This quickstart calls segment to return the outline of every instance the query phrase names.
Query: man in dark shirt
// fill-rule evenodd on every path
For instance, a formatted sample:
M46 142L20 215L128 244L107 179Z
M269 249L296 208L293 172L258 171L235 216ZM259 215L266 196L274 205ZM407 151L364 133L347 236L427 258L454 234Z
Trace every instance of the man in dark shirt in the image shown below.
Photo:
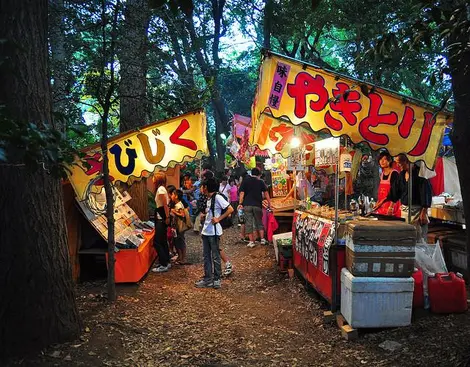
M263 196L267 201L270 207L270 197L265 183L260 179L261 173L258 168L253 168L252 171L251 176L247 176L242 182L240 189L239 208L244 208L245 218L245 229L250 241L246 246L251 248L256 245L254 232L256 231L260 232L261 244L267 243L264 237L264 229L262 221L262 206Z
M417 228L417 236L419 241L422 237L426 243L427 239L428 226L429 220L427 214L427 209L431 206L432 196L431 186L428 180L419 176L419 169L416 165L412 164L412 201L410 211L411 209L411 224L414 224ZM409 205L408 191L409 171L410 163L406 155L400 154L395 160L402 171L400 173L399 179L394 183L394 187L387 198L388 199L394 202L401 200L403 207L401 212L409 210L405 207Z

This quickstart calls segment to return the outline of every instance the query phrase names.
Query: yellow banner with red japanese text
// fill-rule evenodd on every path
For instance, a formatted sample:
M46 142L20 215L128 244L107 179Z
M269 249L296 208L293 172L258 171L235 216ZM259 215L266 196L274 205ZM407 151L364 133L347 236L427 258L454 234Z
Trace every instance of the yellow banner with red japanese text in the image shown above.
M315 133L326 129L334 136L346 135L355 143L366 142L374 149L385 148L394 156L404 152L412 162L423 160L429 168L434 166L446 125L452 121L453 115L448 112L437 112L435 107L347 77L305 64L299 61L273 54L267 54L261 66L257 92L252 109L253 128L250 142L265 150L271 141L276 146L283 145L283 149L288 149L285 144L288 140L285 131L290 122L295 125L307 122ZM283 128L279 122L274 122L269 115L275 118L283 118L287 120Z
M110 139L108 143L109 171L111 181L127 182L131 178L148 177L155 169L171 167L194 158L199 158L208 153L208 147L206 133L206 114L202 111L197 111L167 120L147 125L140 129L124 133ZM86 199L86 193L91 186L100 188L103 184L101 177L102 173L103 159L101 148L98 144L81 150L86 155L82 158L77 157L73 165L69 167L71 171L69 179L80 201Z

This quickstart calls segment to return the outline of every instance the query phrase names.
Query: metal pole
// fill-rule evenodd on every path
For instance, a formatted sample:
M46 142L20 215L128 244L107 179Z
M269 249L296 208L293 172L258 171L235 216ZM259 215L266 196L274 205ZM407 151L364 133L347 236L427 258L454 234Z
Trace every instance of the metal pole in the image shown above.
M336 247L338 244L338 218L339 196L339 160L336 165L335 180L335 218L334 225L335 231L333 248L330 249L330 254L333 257L329 259L330 271L330 275L332 279L332 290L331 311L336 313L337 309L337 284L338 280L337 273L337 263L336 258L337 254ZM339 159L339 145L338 147L338 161Z
M297 188L296 190L297 184L297 178L296 167L294 164L293 171L293 177L294 191L293 196L294 212L295 214L297 202L296 198L297 194Z
M413 163L409 162L408 169L409 176L408 183L408 222L410 225L412 215L411 210L413 197L412 196L412 164Z

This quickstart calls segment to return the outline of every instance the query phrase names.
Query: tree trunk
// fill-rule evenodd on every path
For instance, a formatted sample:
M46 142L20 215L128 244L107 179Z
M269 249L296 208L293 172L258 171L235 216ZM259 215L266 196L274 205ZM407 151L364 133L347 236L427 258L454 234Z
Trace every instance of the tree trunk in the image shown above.
M222 133L227 135L228 131L228 117L225 111L225 106L224 102L220 96L216 98L213 97L212 103L214 111L214 116L216 132L216 148L217 158L215 162L216 164L216 170L220 172L224 170L225 166L225 156L226 146L221 137ZM215 85L214 88L218 88Z
M460 184L464 210L466 220L470 219L470 161L468 158L468 148L470 140L470 95L469 91L470 79L470 52L461 50L460 47L453 47L454 53L449 56L449 63L451 67L452 85L455 103L452 140ZM469 40L461 36L467 34L464 32L457 37L450 40L449 44L461 43L462 50ZM467 268L470 273L470 239L469 232L467 229Z
M65 33L63 27L65 13L64 0L50 0L50 6L49 23L50 25L49 34L51 53L51 65L53 82L52 89L52 101L53 117L55 121L59 120L57 127L64 133L67 127L65 121L68 90L67 81L67 61L65 49Z
M263 23L263 46L264 48L269 50L271 47L271 39L272 25L273 9L274 3L273 5L273 0L265 0L264 14Z
M73 339L80 334L80 322L76 305L68 251L62 192L59 180L52 178L42 168L33 173L17 161L10 165L0 165L0 219L0 354L18 354L39 349L50 344ZM0 105L5 105L4 114L15 121L31 121L40 125L51 120L51 98L48 69L47 38L47 0L25 1L3 0L0 12L0 39L5 40L0 46L0 54L4 62L0 66Z
M120 71L121 78L119 87L120 97L120 131L126 131L138 128L145 125L147 108L146 85L147 61L147 34L150 16L147 0L128 0L124 12L125 18L119 46ZM149 213L147 194L147 183L144 178L140 181L136 181L127 189L132 198L128 204L137 214L140 219L148 221Z

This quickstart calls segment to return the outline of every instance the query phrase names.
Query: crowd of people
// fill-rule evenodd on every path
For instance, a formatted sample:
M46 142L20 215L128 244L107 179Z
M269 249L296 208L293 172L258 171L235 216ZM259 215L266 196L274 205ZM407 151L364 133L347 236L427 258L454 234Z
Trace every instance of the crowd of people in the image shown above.
M210 165L205 165L201 173L197 168L193 174L188 172L184 173L180 188L167 184L166 175L161 172L154 174L154 180L156 189L155 198L155 230L154 245L157 252L159 264L151 270L160 274L171 269L172 265L187 265L186 252L185 232L190 229L181 225L180 221L184 221L188 213L193 223L191 230L201 234L204 263L204 273L202 278L194 284L197 288L221 288L221 277L230 275L233 270L233 265L228 255L220 245L220 240L224 229L232 225L237 225L240 230L240 240L246 242L249 248L253 248L259 243L267 245L262 219L263 207L270 209L270 198L267 187L258 168L252 169L251 175L245 174L239 177L234 176L230 170L226 170L218 181ZM225 265L222 271L222 261Z

